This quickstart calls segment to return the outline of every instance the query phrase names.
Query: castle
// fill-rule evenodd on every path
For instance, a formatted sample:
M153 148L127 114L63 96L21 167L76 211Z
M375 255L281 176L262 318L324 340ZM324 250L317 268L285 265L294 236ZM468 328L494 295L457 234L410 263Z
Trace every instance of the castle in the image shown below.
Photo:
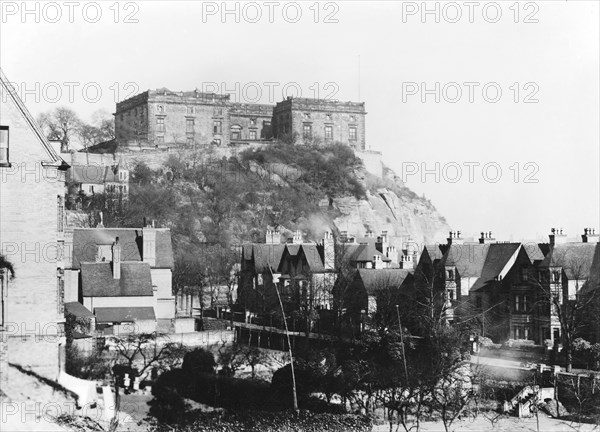
M194 91L176 92L163 88L156 90L149 90L117 103L115 115L115 140L93 146L88 150L99 153L130 152L144 150L167 150L177 148L189 148L197 145L234 146L256 143L265 143L277 139L288 142L309 144L341 142L359 151L365 150L365 103L289 97L275 105L230 102L230 95Z

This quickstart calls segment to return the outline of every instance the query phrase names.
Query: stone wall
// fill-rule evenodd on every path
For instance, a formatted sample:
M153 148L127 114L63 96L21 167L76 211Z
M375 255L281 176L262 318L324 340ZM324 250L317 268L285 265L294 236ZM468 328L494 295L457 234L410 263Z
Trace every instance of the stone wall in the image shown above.
M383 170L382 153L377 151L364 150L362 151L356 151L355 154L362 160L365 167L366 171L381 178L383 177Z

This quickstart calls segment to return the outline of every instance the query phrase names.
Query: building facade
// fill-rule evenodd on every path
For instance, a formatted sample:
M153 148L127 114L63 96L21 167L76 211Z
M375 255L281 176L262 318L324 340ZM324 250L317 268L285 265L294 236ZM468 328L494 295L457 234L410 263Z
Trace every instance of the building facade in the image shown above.
M345 144L356 150L365 150L365 118L366 114L364 102L344 102L333 100L298 98L289 97L284 101L277 103L273 111L272 127L274 136L283 140L287 139L295 143L332 143L337 142Z
M51 146L25 106L0 69L0 251L13 265L16 276L12 281L5 273L0 282L3 309L0 313L0 337L2 341L4 365L0 364L0 381L6 379L6 362L17 364L49 379L56 380L64 362L63 273L60 256L64 239L64 202L65 170L69 167Z
M288 98L276 105L230 102L230 95L207 93L197 91L175 92L164 88L156 90L149 90L118 103L115 114L115 142L102 143L90 148L91 152L154 150L189 147L211 144L221 146L270 142L274 137L284 140L292 138L295 143L327 143L340 142L360 151L365 150L365 103L299 98Z

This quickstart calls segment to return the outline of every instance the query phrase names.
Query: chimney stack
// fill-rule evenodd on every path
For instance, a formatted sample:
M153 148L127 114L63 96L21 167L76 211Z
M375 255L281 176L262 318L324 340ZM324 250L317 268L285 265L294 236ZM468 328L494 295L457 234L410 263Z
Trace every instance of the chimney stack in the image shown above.
M461 236L461 231L450 231L447 240L449 246L453 244L461 245L464 243L464 239Z
M374 255L373 258L373 268L376 269L382 269L384 268L384 264L381 255Z
M387 231L382 231L381 235L377 237L377 240L375 245L377 250L383 254L387 253L388 242L388 238Z
M405 269L409 270L414 268L414 264L413 255L409 254L403 254L402 256L401 254L400 267L401 269Z
M488 232L481 232L481 236L479 239L479 243L482 244L488 244L493 243L497 240L492 236L492 232L490 231Z
M301 231L297 230L296 230L293 235L292 243L295 244L302 244L303 242L303 236Z
M344 230L345 231L340 231L340 242L343 243L344 243L348 241L348 232Z
M333 270L335 267L335 247L333 235L331 231L326 231L324 235L323 242L323 254L324 268L327 270Z
M156 235L157 231L154 227L154 223L151 224L150 221L144 218L144 226L142 230L142 241L143 245L142 250L142 258L143 262L148 263L152 267L156 267Z
M268 244L280 244L281 242L281 234L278 228L273 230L272 230L268 228L267 229L265 237L265 243Z
M112 246L112 261L113 279L120 279L121 271L121 246L119 242L119 237L116 237L115 241Z
M567 238L566 234L563 234L563 229L552 228L551 230L551 234L549 236L549 241L550 245L561 244L563 244L567 242Z
M596 234L595 228L586 228L584 229L584 233L582 236L582 242L587 243L599 243L600 241L600 234Z

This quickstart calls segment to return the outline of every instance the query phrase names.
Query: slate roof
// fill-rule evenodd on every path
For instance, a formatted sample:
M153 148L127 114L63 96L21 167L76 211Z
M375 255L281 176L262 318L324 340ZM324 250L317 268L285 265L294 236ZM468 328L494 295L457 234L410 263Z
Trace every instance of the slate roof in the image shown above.
M244 258L248 257L249 253L254 260L255 273L262 273L270 268L277 269L279 265L282 255L286 245L284 244L253 244L244 246Z
M540 264L541 267L562 267L566 275L570 279L577 279L581 280L590 278L597 280L600 266L599 260L600 248L600 244L590 243L567 243L554 245L544 259Z
M436 260L441 260L443 257L443 253L441 249L439 244L430 244L428 245L424 245L424 251L426 251L430 258L432 262Z
M132 322L143 320L156 320L155 312L153 307L100 307L94 309L97 323L109 323Z
M323 257L320 251L320 248L315 244L302 244L301 247L307 263L311 272L322 272L325 270L323 262Z
M153 292L150 267L147 263L139 262L121 262L121 274L119 279L114 279L112 271L112 263L108 262L93 262L89 263L83 262L81 265L81 279L82 293L84 297L109 297L132 296L153 296Z
M545 252L542 249L543 244L539 244L534 242L526 242L522 244L527 254L530 259L531 263L538 262L542 261L545 257L545 253L549 251L547 249Z
M361 239L361 243L345 243L343 252L342 252L347 259L352 262L368 262L373 261L373 257L376 255L382 257L382 261L390 261L392 260L376 249L375 241L369 241L376 239L367 238Z
M470 290L473 291L484 287L489 281L494 280L502 271L510 260L519 249L521 245L520 243L494 243L490 244L468 243L463 244L455 244L450 246L440 263L443 266L454 266L461 278L477 278Z
M480 277L475 282L471 288L472 291L482 288L489 282L497 278L513 256L519 249L521 245L518 243L501 243L497 244L490 244L482 269Z
M358 276L362 282L368 295L373 295L379 290L385 288L385 285L391 285L399 288L411 273L409 270L403 269L358 269Z
M94 316L92 312L88 310L85 306L78 302L67 302L64 304L65 310L65 315L68 314L72 315L78 318L85 318Z
M74 229L73 238L72 269L79 269L82 262L95 262L98 246L96 245L108 245L114 242L116 237L119 237L119 241L121 245L121 257L122 261L142 261L142 252L143 248L142 235L142 229L124 228L80 228ZM154 268L174 268L174 262L170 230L166 229L156 228L156 263Z

